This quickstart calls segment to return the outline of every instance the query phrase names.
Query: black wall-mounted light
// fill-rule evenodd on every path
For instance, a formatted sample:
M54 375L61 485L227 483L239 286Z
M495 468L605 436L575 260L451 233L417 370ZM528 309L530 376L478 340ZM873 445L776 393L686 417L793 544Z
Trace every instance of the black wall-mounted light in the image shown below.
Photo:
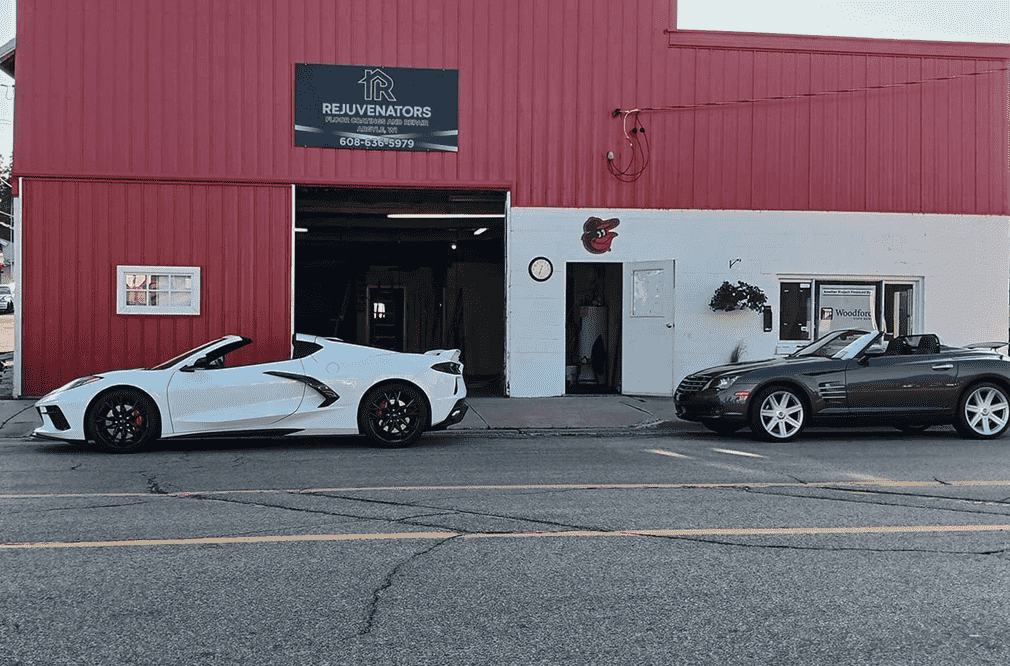
M769 306L763 306L763 327L765 332L769 332L773 330L773 323L772 308Z

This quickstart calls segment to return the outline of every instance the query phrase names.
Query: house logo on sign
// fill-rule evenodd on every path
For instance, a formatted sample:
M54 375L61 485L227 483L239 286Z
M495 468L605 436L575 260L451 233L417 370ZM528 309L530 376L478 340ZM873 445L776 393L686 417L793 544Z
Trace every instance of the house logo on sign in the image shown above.
M366 69L364 77L357 82L364 85L364 99L367 101L375 101L384 100L392 102L396 100L391 91L394 85L394 79L380 69Z

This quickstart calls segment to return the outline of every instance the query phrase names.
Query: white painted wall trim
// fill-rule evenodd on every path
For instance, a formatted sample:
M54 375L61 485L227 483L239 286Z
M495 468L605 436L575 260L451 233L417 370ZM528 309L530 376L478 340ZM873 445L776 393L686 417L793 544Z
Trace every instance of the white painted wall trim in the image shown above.
M22 396L22 367L23 363L22 344L23 301L22 297L23 289L23 262L20 258L24 256L22 244L22 217L24 190L23 178L19 178L18 183L19 196L12 198L12 210L14 225L14 241L16 256L14 268L15 295L15 345L13 358L12 393L13 398L17 399Z
M511 192L506 190L506 195L504 211L505 215L504 224L504 247L505 257L504 284L505 303L509 303L511 290L510 263L508 259L509 255L509 236L510 230ZM505 331L503 367L504 371L503 384L505 396L510 396L510 337L509 333L510 321L508 314L508 308L505 307Z

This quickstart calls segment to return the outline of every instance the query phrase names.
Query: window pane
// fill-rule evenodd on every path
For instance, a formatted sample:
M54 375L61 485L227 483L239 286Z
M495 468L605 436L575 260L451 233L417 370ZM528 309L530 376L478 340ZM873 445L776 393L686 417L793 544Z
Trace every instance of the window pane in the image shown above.
M811 290L809 282L785 282L780 284L780 340L809 340L811 331L809 313Z
M171 281L171 290L192 290L192 281L191 277L183 275L173 275Z
M126 286L130 289L139 289L145 287L147 280L147 275L145 274L129 273L125 275Z
M168 297L168 300L162 302L163 305L180 306L190 306L192 302L192 294L189 292L171 292Z
M150 275L150 289L159 289L164 290L169 288L169 275Z
M132 305L147 305L147 292L143 291L137 291L127 290L127 304Z
M865 330L878 330L877 321L877 286L873 284L859 283L825 285L818 283L818 337L828 332L845 328L859 328Z
M633 293L632 316L662 317L664 311L663 294L665 277L663 269L642 269L632 271Z

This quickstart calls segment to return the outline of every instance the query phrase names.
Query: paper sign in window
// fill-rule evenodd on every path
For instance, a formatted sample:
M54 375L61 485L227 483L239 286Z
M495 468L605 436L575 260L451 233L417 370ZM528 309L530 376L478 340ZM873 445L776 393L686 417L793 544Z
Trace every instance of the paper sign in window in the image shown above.
M643 269L632 271L633 295L631 316L654 317L664 317L664 288L665 278L663 269Z

